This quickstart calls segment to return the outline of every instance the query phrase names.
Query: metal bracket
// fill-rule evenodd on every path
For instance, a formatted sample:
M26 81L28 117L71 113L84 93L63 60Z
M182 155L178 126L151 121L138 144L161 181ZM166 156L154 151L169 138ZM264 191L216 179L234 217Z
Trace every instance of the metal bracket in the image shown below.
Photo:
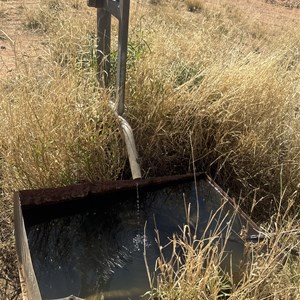
M88 0L86 4L90 7L101 8L106 10L109 12L118 19L120 19L121 16L120 11L120 4L119 6L120 0ZM122 0L121 1L122 3Z

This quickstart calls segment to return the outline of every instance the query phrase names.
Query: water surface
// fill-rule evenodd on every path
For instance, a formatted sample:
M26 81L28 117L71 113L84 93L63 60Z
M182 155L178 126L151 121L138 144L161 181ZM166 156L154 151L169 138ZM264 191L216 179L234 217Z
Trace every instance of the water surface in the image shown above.
M159 251L156 241L155 228L159 230L161 244L166 244L174 232L180 234L179 226L186 224L186 217L185 202L191 202L191 227L196 229L197 213L199 207L199 220L196 234L201 237L211 215L220 207L221 196L206 180L199 180L196 186L193 182L146 192L136 190L122 195L106 196L90 203L82 208L80 213L76 212L66 216L47 220L47 222L37 223L28 217L27 228L28 238L35 272L43 299L51 299L65 297L72 294L82 298L91 299L139 299L149 288L143 253L145 247L149 266L152 273ZM232 237L227 246L229 257L232 253L237 266L243 255L243 245L238 235L242 228L246 226L246 220L236 217L233 223ZM210 225L211 232L222 219L225 234L227 224L231 224L232 210L227 217L228 209L224 208L222 212L218 213ZM165 248L166 257L172 249ZM147 221L146 233L144 236L144 227Z

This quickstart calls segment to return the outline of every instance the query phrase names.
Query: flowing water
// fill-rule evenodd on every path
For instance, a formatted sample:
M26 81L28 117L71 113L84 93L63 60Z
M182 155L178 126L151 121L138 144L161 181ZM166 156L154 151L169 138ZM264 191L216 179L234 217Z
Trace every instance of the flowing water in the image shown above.
M135 191L126 193L121 196L109 195L93 201L88 201L78 210L63 217L48 216L47 222L38 221L28 215L25 219L30 250L36 275L43 299L54 299L68 296L72 294L79 297L92 300L113 299L138 299L149 289L149 285L143 256L144 248L146 249L148 264L152 273L159 251L156 241L155 228L159 230L161 244L166 244L173 233L180 232L179 227L186 223L186 213L184 199L191 203L190 225L197 230L197 234L201 236L213 211L219 210L222 196L205 180L199 180L196 186L193 182L146 192L140 191L138 185ZM228 242L228 251L234 258L234 263L238 264L243 254L243 245L236 234L247 224L243 218L236 218L232 224L232 241ZM214 221L210 223L210 229L214 229L227 212L224 210L215 216ZM224 229L231 222L229 214L223 223ZM199 225L195 226L197 215L197 197L199 210ZM168 256L170 249L166 247L164 255ZM146 221L147 225L144 235L144 225Z

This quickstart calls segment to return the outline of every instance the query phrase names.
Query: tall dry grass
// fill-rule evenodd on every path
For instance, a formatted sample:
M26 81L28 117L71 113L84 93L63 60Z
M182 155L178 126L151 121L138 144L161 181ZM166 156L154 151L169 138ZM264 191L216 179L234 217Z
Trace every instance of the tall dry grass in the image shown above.
M161 245L158 232L157 241L160 252L160 256L157 260L155 271L151 276L149 271L149 277L151 289L147 294L150 299L224 299L232 300L237 299L300 299L299 286L300 281L299 264L299 219L288 217L288 211L291 207L293 200L292 198L289 208L284 215L277 214L273 219L274 223L262 229L261 237L258 241L245 240L243 259L239 263L232 250L234 246L226 247L232 238L232 227L235 216L231 216L231 221L217 217L218 212L211 216L206 230L201 237L195 237L188 217L187 222L182 228L180 235L173 235L167 245ZM164 253L166 248L171 248L172 253L169 258ZM210 227L210 223L214 223L214 228ZM144 256L147 257L146 250Z
M27 61L19 61L16 77L2 82L1 107L2 118L1 131L1 148L3 183L4 188L10 190L65 185L84 180L93 181L119 177L124 163L125 154L122 144L118 124L108 105L109 96L107 91L99 89L95 76L96 65L95 46L95 36L83 19L75 25L70 20L77 17L79 8L72 1L70 6L52 1L48 1L39 7L37 12L28 12L28 19L24 25L30 30L44 30L46 47L40 50L41 55L35 63Z
M280 192L280 184L287 188L291 194L295 191L299 182L299 87L299 33L291 28L288 34L268 33L268 29L262 25L256 25L239 10L226 4L213 11L205 7L201 13L188 13L181 5L163 1L156 5L136 2L132 4L128 59L127 107L126 116L134 129L144 175L153 176L191 171L191 139L194 150L197 169L210 172L225 186L237 193L243 188L245 196L254 191L261 197L268 197L266 207ZM117 124L107 107L107 100L113 93L99 90L95 81L95 12L74 1L57 2L48 0L32 11L28 10L24 25L28 30L37 31L45 41L39 60L35 62L25 61L18 62L17 80L2 81L1 110L5 121L1 124L3 168L5 185L14 188L65 184L85 179L116 178L122 174L126 159L122 146ZM50 174L43 179L42 170ZM115 54L113 54L113 72L115 69ZM106 161L110 161L111 167L107 166ZM112 47L116 49L115 39Z
M161 245L159 232L157 230L157 243L160 250L160 257L157 259L155 269L152 275L148 270L148 274L151 290L147 293L151 299L215 299L225 297L232 289L233 276L230 269L230 265L232 261L231 254L227 253L226 246L227 242L230 237L230 232L234 221L234 215L231 219L232 223L228 222L222 213L223 207L221 207L209 218L206 228L200 237L195 235L195 229L190 220L190 207L187 203L186 207L187 217L187 223L180 228L181 232L177 235L173 235L168 244ZM227 259L226 266L228 273L221 269ZM146 247L144 253L146 264L147 262ZM165 254L167 248L171 254L170 256Z
M3 187L9 189L18 189L65 185L84 180L103 180L109 178L116 178L119 174L122 164L121 159L125 154L121 144L119 128L114 116L109 107L106 93L99 90L95 84L89 82L85 75L69 69L62 71L60 67L56 70L52 67L51 73L40 74L35 70L30 70L23 75L26 79L22 83L22 76L18 82L11 83L10 90L1 103L3 118L1 135L2 147L2 157Z
M144 171L151 175L191 171L191 157L190 136L194 150L197 169L211 172L223 186L238 194L243 189L243 196L255 193L258 198L264 198L257 207L256 217L262 208L265 215L274 213L275 199L280 197L280 186L284 186L292 194L296 191L300 176L299 159L300 155L299 118L299 34L291 28L288 34L277 33L276 38L263 27L257 28L240 12L226 6L219 11L205 11L201 14L185 14L171 6L161 6L160 11L155 7L148 19L142 19L145 30L139 37L141 43L146 36L149 49L129 72L129 101L128 116L135 129L135 133ZM252 203L245 203L249 210Z

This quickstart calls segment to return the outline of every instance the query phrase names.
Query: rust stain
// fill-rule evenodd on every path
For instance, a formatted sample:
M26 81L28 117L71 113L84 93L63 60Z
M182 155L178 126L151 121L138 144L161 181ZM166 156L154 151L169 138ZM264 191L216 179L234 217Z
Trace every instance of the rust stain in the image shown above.
M19 192L22 209L27 209L35 207L68 202L95 195L101 195L124 192L136 189L138 185L139 189L161 187L166 185L183 183L192 180L196 177L197 179L206 177L204 173L198 173L196 174L190 174L149 178L143 179L112 181L107 181L95 183L89 183L77 184L64 187L29 190L24 190Z

